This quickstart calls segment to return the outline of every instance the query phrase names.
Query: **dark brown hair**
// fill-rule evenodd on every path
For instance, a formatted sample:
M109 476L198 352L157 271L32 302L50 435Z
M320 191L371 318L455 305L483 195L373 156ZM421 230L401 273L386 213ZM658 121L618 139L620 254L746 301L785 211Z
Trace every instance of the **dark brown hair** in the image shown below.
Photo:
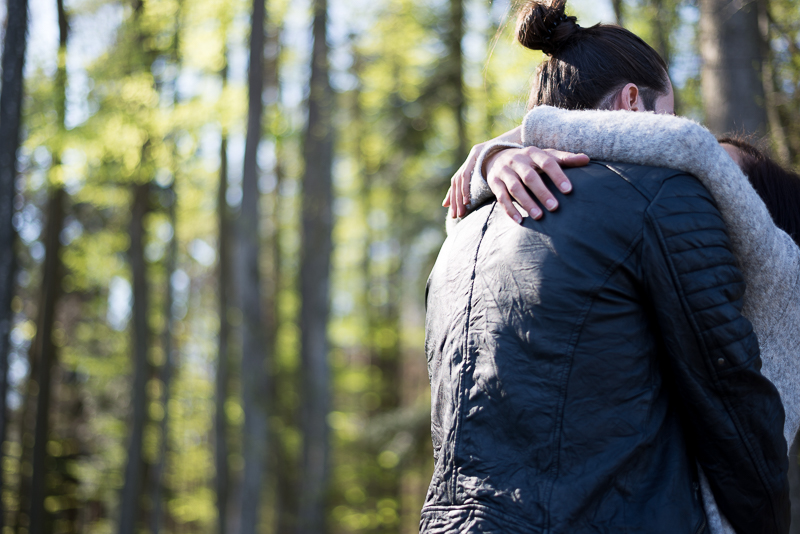
M637 84L646 109L652 111L658 97L668 93L670 85L666 64L656 51L633 33L619 26L600 24L587 28L579 27L576 17L565 15L566 0L528 0L519 8L517 22L517 40L526 48L542 51L550 57L538 67L528 103L529 109L537 105L548 105L566 109L600 109L610 107L612 100L627 83Z
M719 143L732 145L739 149L741 157L741 168L753 187L762 199L771 215L776 226L784 231L794 239L796 243L800 246L800 175L784 168L769 157L761 150L741 137L725 137L718 139Z

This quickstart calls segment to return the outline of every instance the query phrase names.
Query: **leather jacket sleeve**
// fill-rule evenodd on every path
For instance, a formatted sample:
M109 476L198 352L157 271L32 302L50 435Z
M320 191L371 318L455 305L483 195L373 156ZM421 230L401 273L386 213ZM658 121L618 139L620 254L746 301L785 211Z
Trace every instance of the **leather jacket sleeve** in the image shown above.
M673 383L681 416L692 451L710 482L717 504L738 533L787 533L789 526L789 508L786 443L783 435L784 411L776 389L760 372L761 363L758 343L750 322L741 315L745 284L732 252L725 226L711 196L694 177L684 174L678 174L666 181L647 209L642 236L642 275L664 343L666 377Z

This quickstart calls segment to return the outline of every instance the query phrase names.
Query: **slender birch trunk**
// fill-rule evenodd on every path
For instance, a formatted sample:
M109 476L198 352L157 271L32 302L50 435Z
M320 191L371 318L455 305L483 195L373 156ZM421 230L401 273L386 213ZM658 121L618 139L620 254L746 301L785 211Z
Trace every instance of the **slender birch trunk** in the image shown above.
M131 217L129 232L130 236L130 245L128 253L132 273L133 305L132 310L133 380L131 386L131 401L132 411L124 483L121 495L118 534L135 534L140 516L140 497L142 492L145 466L143 458L142 439L147 419L147 398L146 385L150 369L147 358L150 336L147 315L148 311L149 291L144 253L144 218L149 209L150 182L133 185L132 194Z
M300 276L301 307L300 311L302 395L301 425L303 437L303 455L299 499L298 534L317 534L325 532L325 495L328 481L329 435L327 416L330 409L330 373L327 330L329 311L330 260L332 249L332 169L333 129L332 125L333 93L329 78L327 34L327 0L313 0L313 40L308 117L304 140L304 170L303 178L301 259Z
M268 441L267 422L267 402L268 398L266 368L268 359L263 332L264 322L261 299L261 280L259 264L261 245L257 153L261 138L263 106L262 96L264 84L264 47L266 12L264 0L254 0L250 41L250 60L248 76L248 116L242 184L242 201L237 228L237 245L238 291L242 314L242 364L241 379L244 416L243 437L244 471L241 490L241 534L255 534L258 526Z

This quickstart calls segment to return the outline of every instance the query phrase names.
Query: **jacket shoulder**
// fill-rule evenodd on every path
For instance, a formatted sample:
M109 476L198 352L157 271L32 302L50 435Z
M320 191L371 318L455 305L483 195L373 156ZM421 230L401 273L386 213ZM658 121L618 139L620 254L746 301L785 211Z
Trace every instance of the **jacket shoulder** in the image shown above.
M597 163L626 181L650 202L654 200L666 182L671 181L670 185L684 191L688 194L700 194L711 198L709 193L697 178L683 171L668 168L625 163L597 161Z

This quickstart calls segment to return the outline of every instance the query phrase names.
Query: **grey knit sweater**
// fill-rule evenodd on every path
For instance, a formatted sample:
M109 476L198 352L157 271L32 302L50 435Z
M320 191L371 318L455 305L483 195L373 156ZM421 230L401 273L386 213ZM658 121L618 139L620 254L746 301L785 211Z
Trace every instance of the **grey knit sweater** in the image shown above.
M800 249L788 235L776 227L766 207L736 163L731 159L709 131L693 121L672 116L622 111L569 111L540 105L529 112L523 121L523 145L545 147L574 152L582 152L595 159L673 168L697 176L714 197L728 228L734 253L738 259L747 285L742 314L750 320L758 337L763 364L762 372L778 389L786 411L784 434L789 446L800 425ZM712 534L735 534L733 529L718 510L707 480L701 471L701 483L705 508ZM495 143L485 147L476 166L477 171L471 182L471 205L475 205L493 196L480 173L483 159L491 150L500 146L516 146L512 143Z

